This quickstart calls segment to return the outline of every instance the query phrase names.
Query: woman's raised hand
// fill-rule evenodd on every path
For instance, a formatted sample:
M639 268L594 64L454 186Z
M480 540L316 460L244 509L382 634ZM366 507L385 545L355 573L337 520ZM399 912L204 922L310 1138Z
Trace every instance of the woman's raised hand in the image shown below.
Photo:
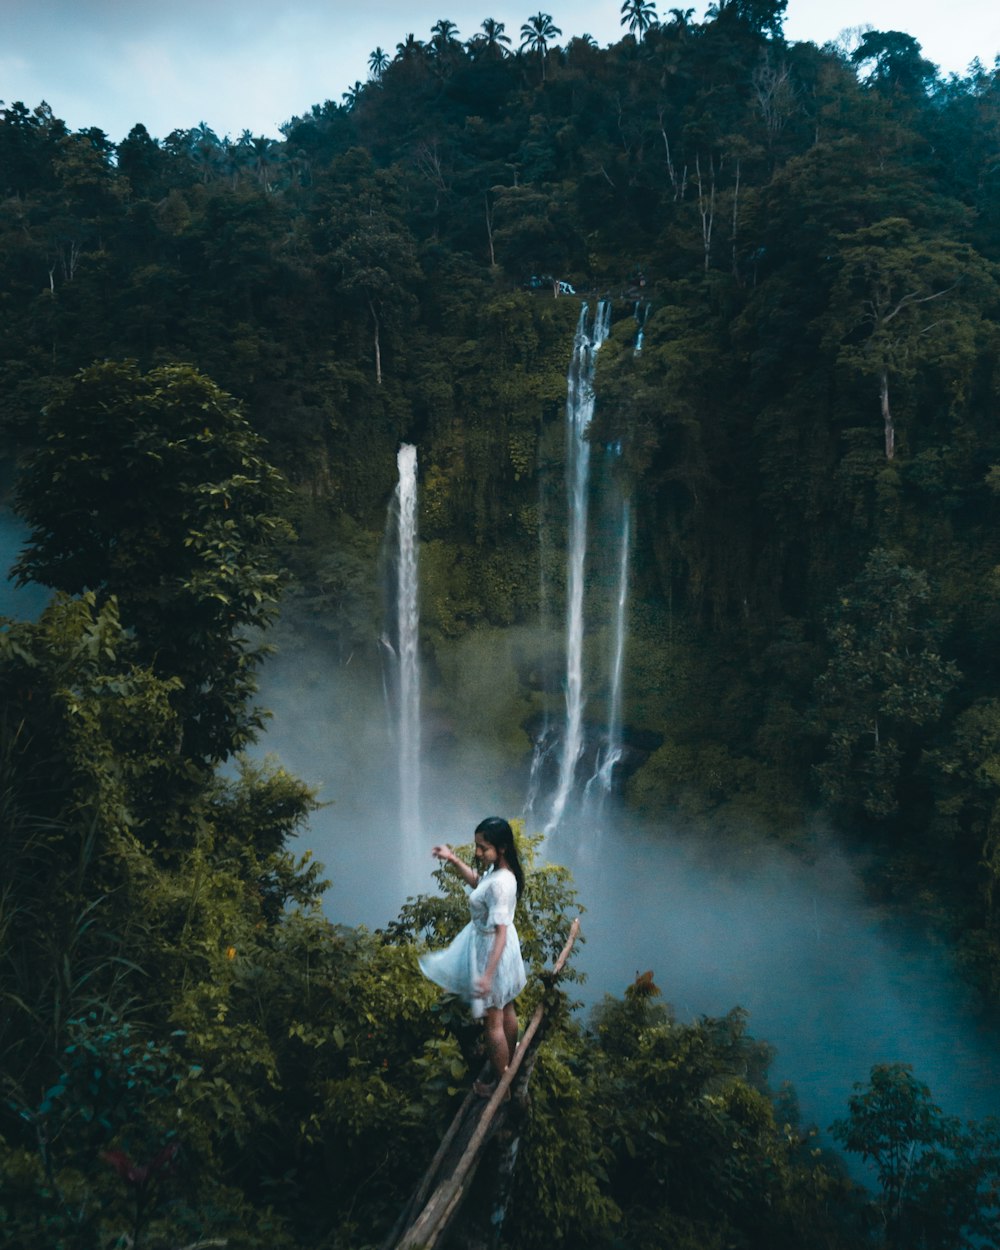
M432 855L436 858L444 862L452 861L456 858L453 851L448 844L435 845L432 849Z

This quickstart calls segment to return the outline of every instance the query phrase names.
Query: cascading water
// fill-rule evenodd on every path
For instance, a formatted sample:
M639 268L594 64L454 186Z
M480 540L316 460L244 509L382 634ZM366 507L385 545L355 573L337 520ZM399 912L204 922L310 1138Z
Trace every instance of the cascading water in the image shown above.
M566 667L565 684L566 718L556 791L545 833L550 834L560 823L573 787L577 765L583 746L583 683L584 579L587 545L587 526L590 448L585 433L593 415L595 401L593 383L597 351L606 339L610 328L611 301L599 301L591 332L587 332L588 305L582 305L574 341L574 348L567 379L566 432L567 480L569 513L567 569L566 642Z
M598 755L595 771L586 788L587 797L593 796L595 789L600 800L611 792L615 767L623 756L622 690L627 622L627 613L631 536L631 501L626 497L621 504L620 540L618 556L617 581L609 672L609 691L607 741Z
M549 710L546 705L541 724L534 731L534 743L527 790L522 815L529 824L534 821L546 770L557 741L557 736L550 721ZM539 473L539 523L538 530L539 552L539 582L540 624L544 635L551 630L549 582L547 572L549 564L551 527L549 514L548 485L546 474ZM546 658L543 673L543 687L548 690L551 675Z
M634 312L634 317L638 325L638 329L634 347L634 352L637 356L641 353L643 344L645 323L651 307L650 303L643 304L639 301L636 301Z
M417 455L415 446L403 444L397 455L398 481L395 501L398 515L396 585L397 666L397 709L400 822L405 839L412 845L421 833L420 802L421 745L419 633L417 520Z

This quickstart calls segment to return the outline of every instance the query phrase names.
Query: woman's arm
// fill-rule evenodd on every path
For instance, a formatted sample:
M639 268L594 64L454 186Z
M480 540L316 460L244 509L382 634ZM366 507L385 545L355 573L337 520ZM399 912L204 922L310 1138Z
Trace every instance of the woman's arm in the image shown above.
M503 924L495 925L493 942L486 966L482 975L477 982L476 989L480 996L484 996L489 993L494 975L505 947L507 939L507 925Z
M446 843L432 847L432 855L443 862L454 864L468 885L474 887L479 883L479 874L473 868L462 861Z

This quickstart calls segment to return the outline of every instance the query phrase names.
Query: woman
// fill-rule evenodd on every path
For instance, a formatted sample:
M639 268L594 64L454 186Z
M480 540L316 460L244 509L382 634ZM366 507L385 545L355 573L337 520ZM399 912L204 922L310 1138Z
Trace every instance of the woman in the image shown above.
M487 1098L507 1067L517 1043L518 1021L513 1001L527 983L514 917L516 904L523 890L524 878L510 824L502 818L492 817L483 820L475 830L475 855L482 873L461 861L447 844L433 846L432 854L443 863L453 863L472 890L469 901L472 920L447 948L423 955L419 961L421 969L430 980L471 1003L474 1017L485 1017L486 1050L496 1079L490 1084L476 1081L474 1087L476 1093Z

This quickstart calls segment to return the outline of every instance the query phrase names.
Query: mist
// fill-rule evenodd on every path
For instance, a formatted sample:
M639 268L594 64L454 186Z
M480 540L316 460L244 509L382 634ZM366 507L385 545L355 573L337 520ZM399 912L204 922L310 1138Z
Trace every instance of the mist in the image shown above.
M587 980L574 990L584 1013L607 993L619 996L638 973L648 970L681 1022L742 1007L749 1013L749 1032L775 1048L771 1085L792 1082L804 1121L824 1130L847 1111L847 1098L876 1062L908 1062L945 1112L967 1119L1000 1113L1000 1065L995 1036L979 1016L975 992L963 986L948 951L895 913L884 915L864 898L864 861L847 854L830 831L814 830L794 855L761 838L729 850L665 826L641 825L610 804L599 821L569 820L545 842L544 857L571 868L583 913L583 942L573 959ZM495 739L491 726L510 721L515 694L517 631L507 631L503 647L492 632L465 642L455 653L460 672L446 675L465 712L461 724L443 726L430 710L418 836L404 836L398 801L396 749L378 669L357 659L339 665L319 641L284 627L277 632L278 650L262 670L259 702L273 713L254 753L271 755L315 787L321 804L294 849L311 851L326 866L325 912L332 922L376 928L395 918L407 897L436 889L430 847L435 841L470 842L474 826L486 814L521 815L527 782L527 760L511 767L512 743ZM0 615L35 618L49 596L46 589L0 579ZM5 574L23 546L27 530L9 511L0 511L0 560ZM528 827L540 831L543 812Z
M825 1130L844 1114L855 1082L866 1083L873 1063L908 1062L945 1113L977 1119L1000 1112L996 1040L978 1016L975 993L961 986L947 949L934 945L916 924L880 912L864 897L864 861L852 858L829 832L816 829L802 839L806 851L789 852L764 839L747 839L731 851L664 826L640 825L609 803L599 820L568 819L544 843L544 858L571 868L583 913L584 943L573 959L587 980L574 990L584 1013L607 993L620 996L638 973L649 970L680 1022L745 1008L752 1036L773 1046L772 1087L791 1082L798 1097L803 1124ZM426 750L418 837L413 842L401 833L395 752L381 684L371 667L326 659L322 646L292 634L263 669L260 702L274 713L257 751L270 754L318 788L323 806L298 841L325 864L330 883L323 907L333 922L376 928L394 918L408 895L435 891L430 847L435 841L470 842L475 824L486 814L522 815L528 761L514 771L490 733L489 704L478 707L482 736L442 734ZM502 675L504 660L492 643L488 649ZM529 823L529 832L541 831L544 813ZM494 678L493 699L501 698L502 681Z

